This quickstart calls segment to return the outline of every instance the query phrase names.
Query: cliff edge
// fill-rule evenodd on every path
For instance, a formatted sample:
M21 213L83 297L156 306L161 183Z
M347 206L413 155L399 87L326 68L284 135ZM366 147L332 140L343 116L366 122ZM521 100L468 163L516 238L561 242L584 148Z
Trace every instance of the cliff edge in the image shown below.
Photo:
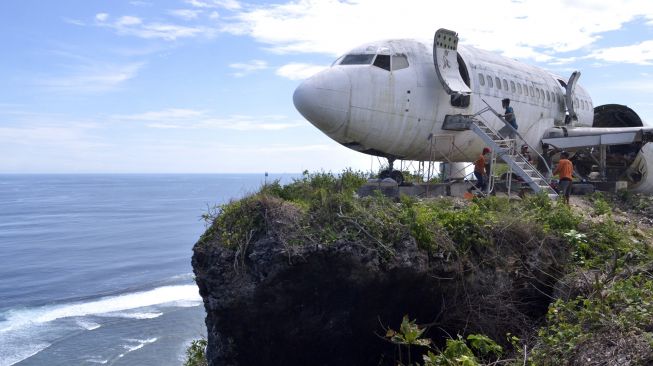
M211 224L194 248L193 267L207 314L208 344L206 355L209 365L395 365L409 353L417 361L429 351L444 349L448 340L476 333L485 335L505 347L504 357L529 357L556 365L560 357L575 365L574 357L584 357L588 351L572 348L565 354L555 356L556 340L546 335L560 325L550 315L553 306L569 312L574 307L562 308L581 296L588 296L596 289L581 280L594 271L598 277L607 275L597 269L613 259L615 268L609 269L614 277L627 263L617 263L634 249L596 251L573 242L595 228L566 206L553 204L538 195L518 203L496 198L469 202L444 198L420 201L404 197L399 203L378 195L359 199L352 193L362 180L355 173L347 172L338 177L327 174L308 175L288 186L268 185L257 193L221 207L216 214L206 214ZM426 346L403 349L389 336L406 315L420 326ZM583 338L579 329L573 344L601 345L600 338ZM645 259L650 246L647 238L636 246ZM644 360L651 355L644 352L625 356L627 360ZM634 340L645 340L646 327L642 324L642 333L631 333ZM523 344L538 351L516 356Z

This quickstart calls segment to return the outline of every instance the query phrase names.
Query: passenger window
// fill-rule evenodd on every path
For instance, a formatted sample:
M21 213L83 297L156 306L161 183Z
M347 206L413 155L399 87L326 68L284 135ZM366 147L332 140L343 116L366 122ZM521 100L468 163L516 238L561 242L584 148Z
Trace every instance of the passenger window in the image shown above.
M340 65L358 65L371 64L374 59L375 54L350 54L345 56Z
M501 89L501 82L500 78L496 77L495 78L495 82L497 86L498 89Z
M540 90L539 88L535 88L537 99L540 99Z
M546 97L547 101L551 102L550 101L550 95L549 91L546 91Z
M373 65L388 71L390 71L390 56L388 55L377 55L375 60L374 61Z
M487 78L487 82L489 87L492 88L493 86L493 82L492 77L488 75Z
M398 70L406 68L410 67L406 56L404 55L393 55L392 58L392 70Z
M508 84L506 79L503 79L503 86L504 90L508 91Z
M522 85L519 83L517 83L517 88L518 94L523 94Z
M485 84L485 78L483 74L479 73L478 75L478 79L481 86L484 86Z
M516 87L514 81L510 81L511 90L514 94L516 91Z

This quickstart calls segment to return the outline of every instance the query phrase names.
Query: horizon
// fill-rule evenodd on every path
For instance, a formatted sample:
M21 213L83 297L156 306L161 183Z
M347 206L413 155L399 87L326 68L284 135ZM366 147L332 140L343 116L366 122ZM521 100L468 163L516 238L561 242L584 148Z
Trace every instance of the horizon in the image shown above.
M292 93L303 79L329 66L338 56L361 44L381 39L431 39L437 27L448 28L459 33L461 43L494 52L566 77L575 69L581 70L580 84L591 94L594 105L623 104L632 108L649 126L653 121L653 2L641 0L587 2L558 0L544 3L533 0L468 1L449 10L425 0L412 0L400 4L389 1L286 0L282 1L188 0L89 2L74 0L50 3L29 0L0 3L0 38L4 48L0 76L6 86L0 92L0 155L0 174L255 174L273 171L322 171L339 172L348 167L363 171L376 171L386 160L355 152L336 143L308 122L293 108ZM464 7L475 11L458 11Z

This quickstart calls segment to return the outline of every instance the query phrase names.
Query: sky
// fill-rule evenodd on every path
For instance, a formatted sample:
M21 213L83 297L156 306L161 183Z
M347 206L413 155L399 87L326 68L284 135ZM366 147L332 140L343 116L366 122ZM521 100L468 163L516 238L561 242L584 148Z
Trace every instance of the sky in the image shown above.
M592 95L594 105L617 103L631 106L647 123L653 124L653 1L647 0L488 0L447 2L428 0L350 0L250 1L228 0L5 0L0 3L0 173L241 173L323 171L340 172L345 166L363 170L376 169L381 161L340 146L307 122L293 107L292 93L302 80L330 65L338 56L358 45L376 40L398 38L431 39L438 27L458 31L461 42L544 68L567 78L573 70L581 70L580 84Z

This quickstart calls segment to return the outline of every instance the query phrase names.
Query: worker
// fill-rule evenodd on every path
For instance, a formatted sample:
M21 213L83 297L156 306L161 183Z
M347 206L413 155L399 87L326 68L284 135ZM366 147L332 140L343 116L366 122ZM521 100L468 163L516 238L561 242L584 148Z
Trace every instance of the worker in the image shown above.
M533 163L532 157L529 150L529 146L527 144L523 144L520 149L520 154L524 159L526 161L530 164L532 165Z
M499 131L502 136L507 136L512 139L514 138L518 127L514 111L512 107L510 107L510 99L505 97L502 101L502 106L505 110L502 116L508 123L512 128L505 126Z
M572 183L573 165L569 158L569 153L565 151L560 153L560 159L557 166L553 172L553 176L558 175L560 179L559 184L560 193L563 195L565 204L569 205L569 198L571 191L572 187Z
M474 163L474 172L473 172L475 176L477 181L476 188L485 193L487 186L487 175L486 160L485 156L491 152L491 148L485 147L479 157ZM473 187L468 190L470 193Z

